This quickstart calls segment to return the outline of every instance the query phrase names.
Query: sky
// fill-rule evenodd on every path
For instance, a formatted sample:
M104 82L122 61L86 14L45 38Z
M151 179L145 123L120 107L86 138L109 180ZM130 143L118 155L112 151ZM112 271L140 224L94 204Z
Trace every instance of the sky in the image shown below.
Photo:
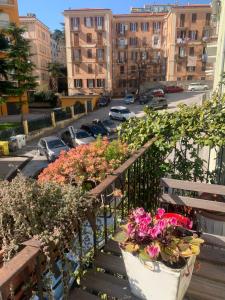
M26 15L28 13L35 13L38 19L39 19L52 30L57 29L62 29L60 24L64 19L62 14L65 9L72 8L107 8L112 9L113 13L129 13L131 7L142 7L146 4L167 4L169 3L174 4L175 0L166 1L160 0L156 1L150 0L110 0L106 1L102 0L18 0L19 8L19 12L20 16ZM179 4L195 3L196 4L207 4L211 1L207 0L179 0Z

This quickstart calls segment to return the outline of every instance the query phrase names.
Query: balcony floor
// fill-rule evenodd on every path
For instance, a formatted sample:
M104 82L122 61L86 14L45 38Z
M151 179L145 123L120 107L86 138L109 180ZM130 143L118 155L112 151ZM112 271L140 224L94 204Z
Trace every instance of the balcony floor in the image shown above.
M107 295L107 299L124 299L137 300L139 299L131 294L124 264L121 256L121 252L117 243L111 240L108 243L95 259L93 269L89 270L88 271L81 280L81 286L72 290L70 296L69 300L94 300L101 299L99 295ZM201 250L201 253L198 259L200 266L199 270L194 272L190 286L184 300L225 300L225 238L206 234L207 235L202 237L205 239L205 243ZM167 300L165 299L158 299L161 300Z

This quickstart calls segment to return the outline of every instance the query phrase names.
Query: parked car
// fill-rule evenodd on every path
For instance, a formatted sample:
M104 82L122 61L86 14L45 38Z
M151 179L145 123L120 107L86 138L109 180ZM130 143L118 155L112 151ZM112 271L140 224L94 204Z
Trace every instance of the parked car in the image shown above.
M109 105L110 101L110 98L108 97L104 97L104 96L100 98L98 102L98 106L100 107L104 107L108 105Z
M168 106L166 98L162 97L155 97L148 105L148 107L154 110L167 108Z
M67 145L70 147L75 147L79 145L89 144L90 143L96 140L86 131L79 129L74 129L74 127L70 126L61 134L61 138L65 143Z
M108 136L108 133L106 129L98 125L94 124L85 124L81 126L81 129L84 130L89 133L92 137L97 138L98 136L105 137L103 136Z
M124 98L125 105L126 104L130 104L135 102L135 98L134 95L130 94L127 94Z
M164 89L154 89L154 91L153 89L151 93L153 97L164 97L165 95L164 91L162 90Z
M131 112L130 110L123 106L114 106L116 107L112 107L109 112L109 116L112 120L113 119L121 121L125 121L128 120L133 117L135 117L135 113Z
M56 136L48 136L50 137L41 138L38 143L38 151L40 155L42 155L46 156L47 160L50 162L54 161L55 159L59 157L60 153L63 151L67 151L70 149L61 139Z
M206 84L200 83L191 83L190 85L189 83L188 90L189 91L202 91L210 89L208 88L210 87Z
M147 104L152 98L152 96L150 95L145 94L141 94L140 96L139 94L139 99L138 99L140 104Z
M182 92L185 90L181 87L177 86L167 86L166 88L165 86L164 92L167 93L173 93Z
M108 134L111 134L116 132L117 131L117 127L115 123L116 122L111 121L113 120L107 119L102 121L98 119L94 119L96 120L93 120L93 123L98 125L102 127L106 130L107 130Z

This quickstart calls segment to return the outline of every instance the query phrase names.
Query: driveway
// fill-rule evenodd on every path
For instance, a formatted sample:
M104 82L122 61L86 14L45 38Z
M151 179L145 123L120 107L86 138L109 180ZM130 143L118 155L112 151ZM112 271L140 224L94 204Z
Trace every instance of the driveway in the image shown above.
M22 173L26 176L32 177L41 169L42 169L48 165L48 163L44 157L37 154L37 148L36 150L37 143L39 139L32 141L28 143L26 147L25 147L18 153L24 155L33 157L32 161L23 169ZM182 103L189 105L195 104L202 104L202 98L203 92L182 92L184 93L169 94L166 96L168 101L168 110L172 111L176 110L178 105ZM109 108L113 106L118 106L123 105L124 107L123 99L113 99L108 107L104 107L97 110L88 114L87 116L83 116L81 119L77 120L72 124L75 128L79 129L82 124L86 124L91 123L94 119L98 119L102 120L108 118ZM137 117L143 117L145 113L143 111L144 105L140 105L139 103L135 103L130 105L126 105L130 110L136 113ZM61 133L63 129L59 130L53 130L52 134L57 135Z

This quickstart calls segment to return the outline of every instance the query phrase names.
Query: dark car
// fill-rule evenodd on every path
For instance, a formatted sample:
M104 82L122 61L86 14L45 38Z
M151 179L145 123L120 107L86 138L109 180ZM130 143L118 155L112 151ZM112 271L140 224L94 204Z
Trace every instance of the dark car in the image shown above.
M148 107L154 110L161 109L169 108L168 107L168 106L166 98L162 97L154 97L152 101L148 104Z
M110 98L105 96L103 96L99 99L98 104L99 107L104 107L109 105L110 101Z
M70 147L75 147L79 145L83 145L88 144L96 140L86 131L78 129L75 129L71 126L68 127L68 128L61 133L61 138L64 142L66 144Z
M86 131L92 136L95 138L97 138L98 136L105 137L103 136L108 136L108 133L106 129L96 124L86 124L81 126L81 129Z
M144 94L139 95L138 100L140 104L147 104L148 102L152 100L153 96L152 95L148 93L144 93Z
M166 88L165 86L164 92L167 93L173 93L182 92L185 90L181 87L177 86L167 86Z
M98 119L94 119L96 120L93 120L93 123L98 125L99 126L100 126L105 129L108 133L109 134L115 133L117 130L117 125L112 120L108 119L102 121Z

